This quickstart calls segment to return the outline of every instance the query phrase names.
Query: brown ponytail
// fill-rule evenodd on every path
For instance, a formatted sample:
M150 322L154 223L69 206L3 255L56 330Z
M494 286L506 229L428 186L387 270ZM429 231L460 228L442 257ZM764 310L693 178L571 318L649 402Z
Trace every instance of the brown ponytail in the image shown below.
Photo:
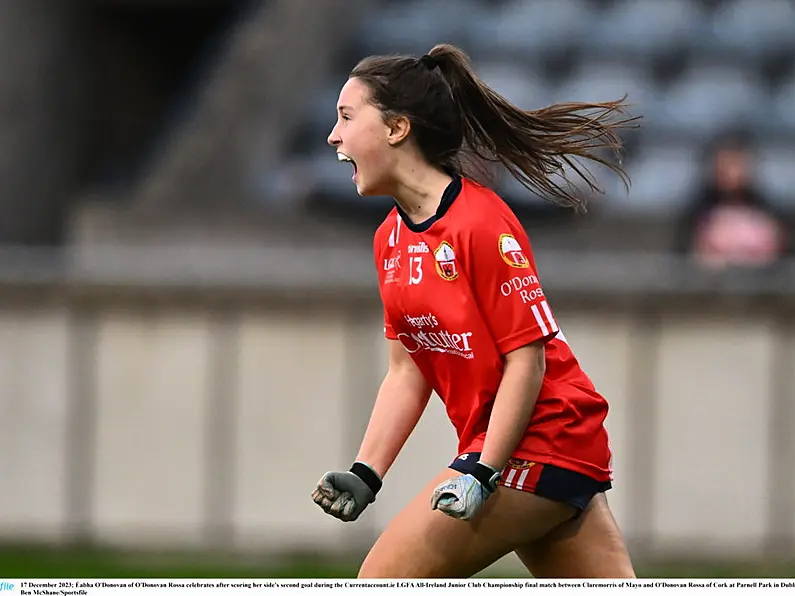
M561 103L537 110L525 111L513 105L481 81L473 71L468 56L457 47L447 44L434 46L428 54L433 60L405 56L373 57L363 60L350 75L360 77L371 87L374 103L386 113L402 113L409 118L419 148L430 162L444 167L457 166L466 177L470 174L461 153L470 152L484 162L501 163L523 185L558 204L585 211L585 201L563 169L567 166L594 192L603 192L581 160L588 160L604 165L619 175L627 187L630 182L620 163L622 145L619 130L635 127L638 117L626 117L625 98L603 103ZM616 161L609 159L611 152Z

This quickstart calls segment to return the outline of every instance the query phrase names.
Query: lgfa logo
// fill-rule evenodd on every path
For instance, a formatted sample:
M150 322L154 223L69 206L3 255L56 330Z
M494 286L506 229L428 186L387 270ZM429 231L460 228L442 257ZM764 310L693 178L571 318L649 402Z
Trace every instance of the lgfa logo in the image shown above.
M436 270L442 278L448 281L454 281L458 276L457 267L455 261L455 252L452 246L447 241L443 241L434 252Z
M499 238L498 246L501 257L509 266L516 268L529 268L529 262L516 238L509 234L502 234Z

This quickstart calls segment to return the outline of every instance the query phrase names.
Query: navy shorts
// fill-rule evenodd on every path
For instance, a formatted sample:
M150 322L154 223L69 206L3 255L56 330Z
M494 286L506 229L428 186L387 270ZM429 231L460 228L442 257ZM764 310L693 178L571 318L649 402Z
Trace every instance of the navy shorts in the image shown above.
M596 494L605 492L613 487L610 481L599 481L580 473L551 465L516 459L511 459L503 470L499 484L505 487L532 493L551 500L568 504L578 509L577 515L585 509ZM480 457L481 453L465 453L454 460L449 467L463 474L471 473Z

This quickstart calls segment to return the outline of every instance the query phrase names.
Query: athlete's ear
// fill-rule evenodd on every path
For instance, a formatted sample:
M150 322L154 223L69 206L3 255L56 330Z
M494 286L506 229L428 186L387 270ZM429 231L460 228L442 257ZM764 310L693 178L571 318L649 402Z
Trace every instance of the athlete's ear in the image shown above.
M396 146L403 142L409 135L411 125L409 119L403 115L390 118L387 122L388 131L387 140L391 146Z

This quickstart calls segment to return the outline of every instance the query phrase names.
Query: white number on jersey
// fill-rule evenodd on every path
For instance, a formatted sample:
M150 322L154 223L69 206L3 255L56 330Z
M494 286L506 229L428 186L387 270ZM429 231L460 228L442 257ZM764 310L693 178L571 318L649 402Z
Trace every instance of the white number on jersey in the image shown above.
M422 257L411 257L409 261L409 285L415 285L419 284L422 280L423 276L422 261Z

